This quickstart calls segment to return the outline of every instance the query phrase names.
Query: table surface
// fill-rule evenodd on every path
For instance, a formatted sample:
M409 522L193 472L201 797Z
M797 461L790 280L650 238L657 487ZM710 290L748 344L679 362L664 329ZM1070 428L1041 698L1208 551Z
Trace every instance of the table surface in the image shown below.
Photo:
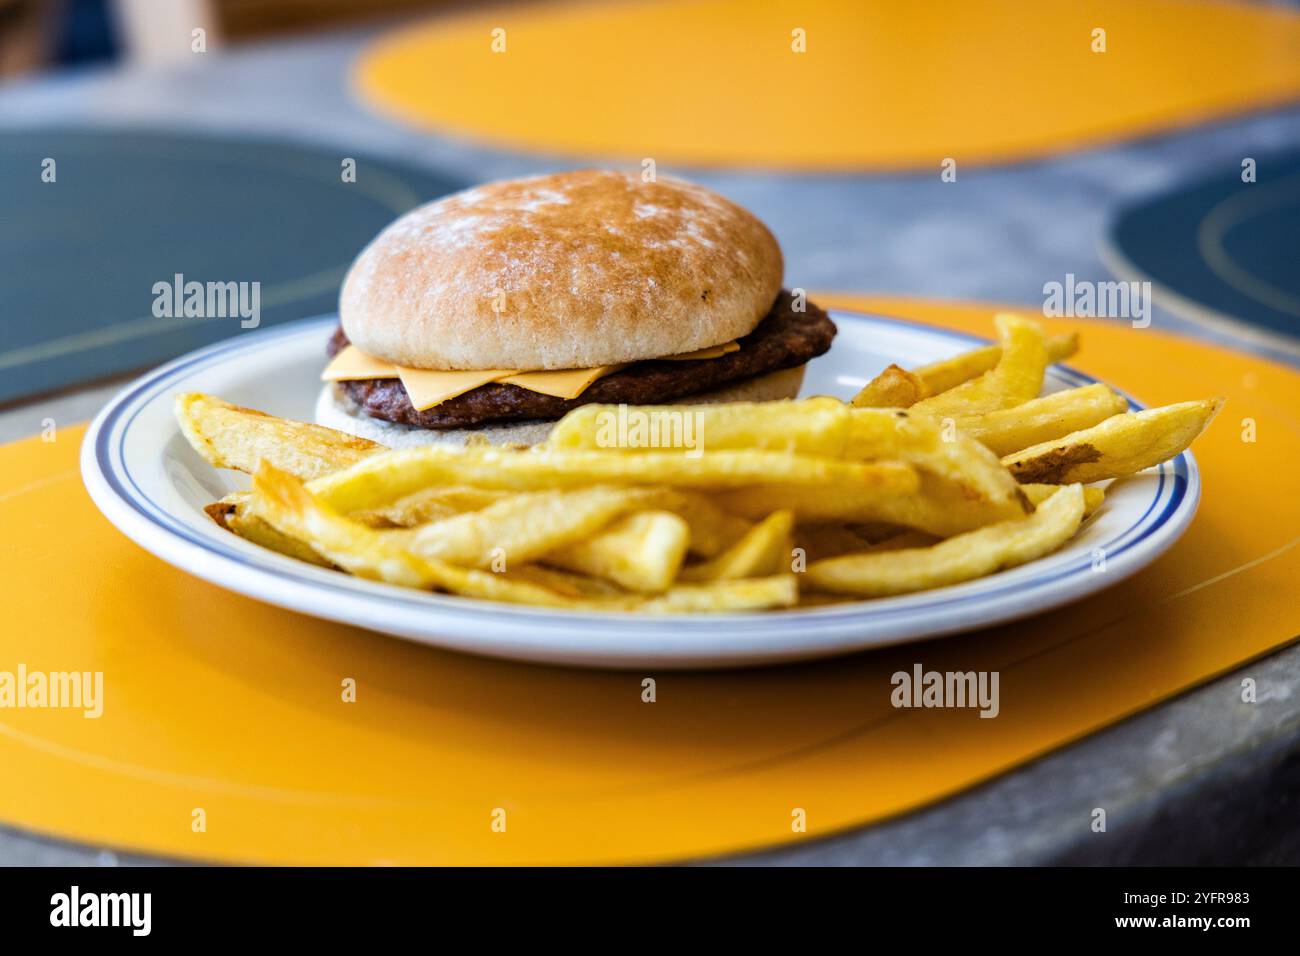
M800 846L725 860L745 864L1300 863L1300 646L1292 646L946 802L882 824ZM955 183L942 183L937 175L788 175L710 170L673 170L719 190L752 210L770 225L785 250L787 276L805 288L1040 304L1045 281L1112 279L1098 252L1106 225L1126 203L1179 182L1239 168L1242 157L1300 145L1300 108L1292 106L1179 133L1027 164L959 172ZM0 126L55 125L130 126L280 138L387 156L474 181L573 167L581 160L511 155L393 125L359 105L348 86L348 67L373 30L328 34L201 55L167 68L98 70L19 82L0 88ZM121 383L111 382L0 409L0 442L38 433L46 417L66 425L92 416ZM52 841L0 827L0 865L150 863L144 858ZM1152 326L1237 346L1223 332L1204 328L1156 307ZM1108 833L1092 834L1088 809L1110 807ZM1240 702L1241 679L1248 675L1258 682L1258 703ZM1251 350L1283 362L1293 360L1263 348Z

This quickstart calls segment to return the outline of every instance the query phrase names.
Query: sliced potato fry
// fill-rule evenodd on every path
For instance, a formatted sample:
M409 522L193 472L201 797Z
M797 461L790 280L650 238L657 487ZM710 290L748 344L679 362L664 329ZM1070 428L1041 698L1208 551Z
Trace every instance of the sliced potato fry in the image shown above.
M1053 440L1097 424L1128 409L1128 401L1101 383L1096 383L1030 400L1014 407L955 418L955 424L960 431L984 445L997 455L1004 456L1030 446Z
M968 521L990 522L1018 517L1029 510L1015 481L994 453L956 429L926 416L897 410L851 409L844 453L850 459L898 458L923 470L922 489L948 490L940 496L972 501L966 517L947 527L960 527L963 531L980 525ZM854 520L883 520L864 516ZM926 527L935 533L943 533L934 527Z
M511 579L518 579L544 587L564 597L578 599L625 597L628 593L611 582L582 574L578 574L536 564L510 569L502 575Z
M781 447L795 453L858 461L900 460L953 483L966 496L988 502L987 520L1005 520L1027 511L1016 482L994 454L977 442L929 417L887 409L851 408L834 399L814 398L798 401L700 406L663 406L638 409L643 412L692 415L707 458L722 451L740 451L753 447ZM586 406L568 414L552 433L550 441L564 448L588 450L600 447L603 416L617 416L619 406ZM775 482L781 480L774 474L754 481ZM845 513L860 520L871 520L850 509ZM954 526L966 530L974 526L961 520ZM641 451L638 447L624 446L615 451ZM765 509L763 516L779 507Z
M752 523L729 512L717 504L704 492L681 491L675 489L664 498L663 506L684 519L689 527L689 553L707 558L716 556L736 541L750 529Z
M174 414L184 435L197 452L213 466L253 473L262 459L304 480L316 478L352 465L384 449L381 445L327 427L278 418L259 411L243 408L202 393L177 394L174 403Z
M784 574L761 578L711 582L697 585L677 585L661 596L642 600L628 608L645 613L660 614L772 609L795 607L799 598L799 589L795 574Z
M1035 506L1040 504L1063 486L1051 484L1031 483L1022 486L1026 495ZM1104 502L1105 496L1105 490L1101 487L1094 485L1084 486L1085 509L1083 517L1088 518L1099 509Z
M1002 354L1002 345L992 344L912 370L922 380L932 395L947 391L992 369L998 364ZM1076 353L1078 349L1078 334L1073 332L1068 334L1049 336L1046 341L1049 362L1060 362Z
M917 472L902 462L859 463L772 451L711 451L694 460L678 452L650 452L634 455L603 451L538 449L525 451L434 446L392 451L372 456L347 469L314 480L310 489L337 511L351 512L375 508L433 484L461 484L526 491L607 483L640 484L670 484L687 488L737 488L758 480L781 481L800 488L852 486L861 494L901 494L919 487Z
M804 583L813 590L872 597L908 593L962 582L1024 563L1054 551L1075 533L1083 517L1084 497L1081 485L1069 485L1046 499L1032 516L991 526L957 536L928 547L843 556L810 564L805 574Z
M794 515L789 511L776 511L757 524L730 548L713 559L683 568L679 578L684 582L700 582L762 577L791 571L792 547L791 534L794 524Z
M204 506L204 512L212 520L223 528L228 528L228 519L235 511L238 506L249 497L249 492L233 492L216 501Z
M867 539L841 522L813 522L797 524L794 534L793 543L794 547L801 550L807 562L862 551L870 544Z
M528 564L551 551L592 536L616 517L654 502L661 493L657 489L596 486L575 489L513 494L483 508L415 527L379 531L381 536L417 556L465 567L485 568L495 565L498 572L512 564Z
M792 606L798 601L798 587L793 574L754 579L679 586L652 598L615 595L581 598L568 597L523 576L464 569L418 557L375 530L332 511L294 477L266 463L254 474L254 498L258 514L283 534L312 541L319 551L336 565L359 576L417 588L437 587L467 597L570 609L608 611L640 611L646 613L677 613L760 609Z
M409 527L482 509L513 494L507 490L477 488L466 486L434 486L416 491L394 502L371 510L352 513L348 516L375 527L389 526Z
M675 579L685 557L690 539L689 524L678 515L667 511L641 511L623 517L598 533L550 551L543 557L546 564L614 582L629 591L659 593L668 589Z
M546 446L558 449L581 449L645 453L681 446L669 444L674 435L691 434L691 447L705 452L728 449L781 451L840 458L846 425L845 404L834 398L818 397L796 401L748 402L702 405L623 406L617 405L586 405L566 414L550 433Z
M942 540L924 532L913 530L905 530L899 533L880 540L863 549L865 553L876 553L928 547L938 543Z
M946 537L1024 515L1026 507L998 505L965 494L951 485L925 475L919 491L883 494L870 490L861 493L851 485L839 485L829 494L823 489L775 484L753 485L728 491L725 498L726 507L739 515L757 520L783 508L793 511L800 522L881 524L923 530L940 537Z
M251 514L242 514L236 511L227 516L226 527L241 537L253 543L290 557L323 567L333 567L330 561L318 554L307 542L290 536L281 532L261 518Z
M994 318L1001 338L1001 354L996 367L978 377L916 403L912 410L940 418L975 414L1018 405L1037 397L1041 391L1048 359L1045 335L1037 323L1018 315L1003 313Z
M443 562L424 559L407 551L382 533L338 514L318 499L297 478L265 462L254 475L254 495L250 502L255 514L287 536L312 542L312 547L333 564L357 576L415 588L438 588L465 596L516 603L559 607L570 606L570 600L544 587L525 581L487 572L457 568Z
M1112 417L1093 427L1070 434L1054 441L1028 447L1004 458L1003 462L1022 483L1063 484L1077 482L1087 483L1132 474L1172 458L1188 447L1204 430L1223 405L1222 397L1205 400L1180 403Z
M853 397L850 404L856 407L895 408L907 408L930 395L930 391L921 377L905 370L895 364L891 364L878 375Z

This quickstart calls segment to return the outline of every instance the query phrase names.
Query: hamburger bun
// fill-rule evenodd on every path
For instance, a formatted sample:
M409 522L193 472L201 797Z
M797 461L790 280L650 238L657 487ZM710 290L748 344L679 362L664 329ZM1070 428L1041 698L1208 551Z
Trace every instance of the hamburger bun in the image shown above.
M754 215L707 189L667 177L644 183L638 174L585 170L493 183L455 194L412 210L387 227L362 251L345 278L340 297L340 322L349 340L362 351L400 365L428 369L493 369L547 370L590 367L664 357L728 342L751 333L768 312L782 287L783 259L774 236Z

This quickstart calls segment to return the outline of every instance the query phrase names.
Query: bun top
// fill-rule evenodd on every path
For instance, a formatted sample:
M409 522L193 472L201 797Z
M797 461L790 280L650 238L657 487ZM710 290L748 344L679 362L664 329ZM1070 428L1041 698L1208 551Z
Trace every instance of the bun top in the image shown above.
M401 365L434 369L514 368L528 370L579 368L661 357L727 342L751 332L771 307L782 285L783 261L776 239L754 215L707 189L665 176L647 184L636 174L588 170L493 183L448 196L408 212L384 229L358 256L344 281L340 301L340 321L349 339L361 350Z

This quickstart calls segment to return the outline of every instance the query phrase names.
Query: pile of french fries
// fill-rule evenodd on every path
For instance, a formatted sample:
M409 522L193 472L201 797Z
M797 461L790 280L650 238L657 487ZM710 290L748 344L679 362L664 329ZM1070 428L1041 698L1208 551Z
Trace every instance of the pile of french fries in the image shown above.
M1223 402L1216 397L1130 413L1127 401L1101 383L1040 396L1047 366L1076 352L1076 337L1049 337L1028 318L1006 314L995 317L1000 342L910 372L891 365L848 403L827 397L781 402L636 408L644 416L692 416L693 450L610 440L611 406L584 405L560 420L545 444L527 450L480 445L393 450L328 428L286 420L196 393L177 396L175 412L185 437L210 464L251 473L252 487L208 506L208 514L230 531L282 554L370 579L475 598L570 609L662 613L775 609L908 593L972 580L1055 552L1104 501L1103 482L1133 474L1179 454L1205 429Z

